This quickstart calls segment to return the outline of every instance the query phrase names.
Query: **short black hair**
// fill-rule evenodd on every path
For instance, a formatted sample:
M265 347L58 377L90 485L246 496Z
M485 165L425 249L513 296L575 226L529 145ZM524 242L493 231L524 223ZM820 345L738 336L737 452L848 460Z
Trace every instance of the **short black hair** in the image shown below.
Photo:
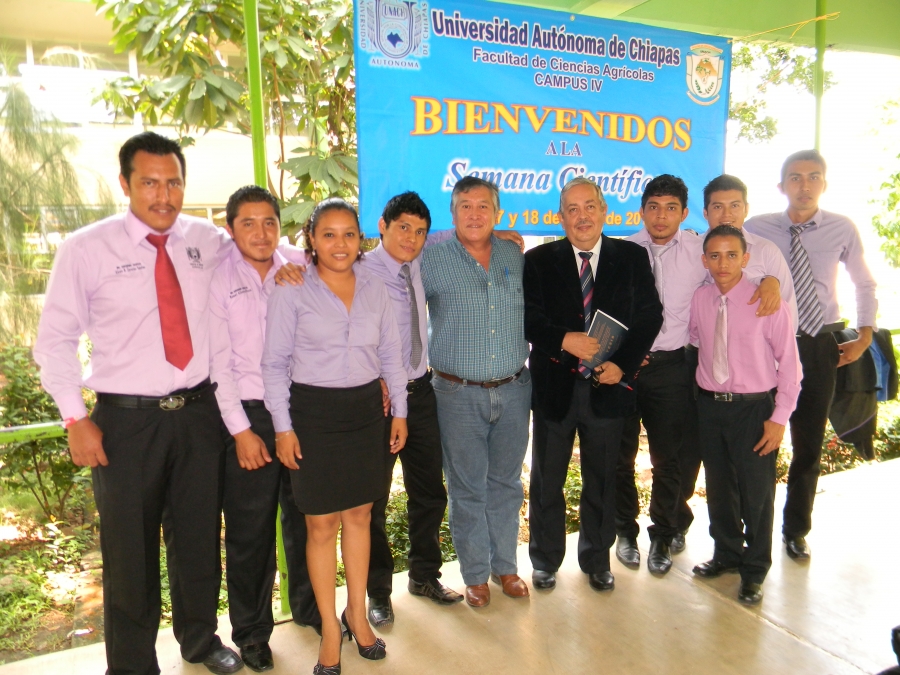
M229 227L233 227L234 222L242 205L246 203L267 203L272 206L276 216L280 220L280 208L277 199L267 190L256 185L248 185L238 189L230 196L226 205L226 221Z
M125 178L126 183L130 181L130 177L134 169L133 162L134 156L141 151L158 156L166 156L173 153L177 158L182 168L182 177L186 179L186 162L180 145L174 140L150 131L146 131L131 137L121 147L119 153L120 173Z
M406 214L417 216L426 222L426 231L430 231L431 223L431 217L429 208L415 191L408 191L397 195L388 200L383 210L382 217L386 227L392 222L398 219L401 215Z
M455 211L455 207L460 194L467 193L474 189L481 187L485 187L490 191L495 212L499 212L500 207L499 188L495 183L475 176L466 176L458 180L451 193L451 211Z
M746 185L738 178L732 175L726 174L722 174L711 181L703 188L704 205L704 209L708 208L711 196L714 192L736 190L740 191L744 202L747 203L748 190Z
M784 183L789 165L798 161L812 161L818 163L822 168L823 176L826 172L827 168L825 160L818 150L812 149L795 152L790 155L783 163L781 171L781 182Z
M704 239L703 246L703 252L706 253L708 242L712 239L718 237L736 237L740 242L743 254L747 252L747 246L745 236L741 230L729 225L720 225L708 231Z
M303 229L304 237L304 248L309 254L314 264L317 264L317 260L313 253L311 240L319 221L324 214L331 211L343 211L351 213L359 231L360 227L358 214L355 208L347 201L339 197L330 197L318 203L313 210Z
M687 207L688 197L688 189L684 182L681 178L668 174L662 174L649 181L644 190L641 200L641 207L643 209L650 197L673 196L678 198L681 203L682 210Z

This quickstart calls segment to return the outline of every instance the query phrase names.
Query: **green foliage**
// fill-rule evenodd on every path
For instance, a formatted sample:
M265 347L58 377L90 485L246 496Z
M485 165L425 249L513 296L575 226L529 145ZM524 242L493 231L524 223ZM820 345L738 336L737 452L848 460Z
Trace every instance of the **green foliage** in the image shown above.
M385 528L389 545L394 562L394 573L401 572L409 569L408 559L410 547L408 535L409 528L408 513L408 499L406 491L396 491L390 496L386 509L386 519ZM441 524L439 536L443 563L456 560L457 556L453 544L446 511Z
M289 234L296 235L316 201L332 194L355 198L357 190L354 83L353 74L352 0L285 0L281 2L260 2L258 13L266 123L281 142L275 177L270 174L269 187L283 202L282 221ZM119 116L130 120L140 113L149 124L173 123L187 145L194 141L187 134L226 126L250 134L249 101L243 6L241 0L220 0L214 4L203 0L94 0L99 12L113 23L113 44L118 52L136 50L141 60L159 74L120 78L109 83L100 98ZM304 143L292 152L300 156L289 160L284 141L291 136L303 137ZM294 178L288 195L285 184L287 173ZM239 57L225 57L238 51Z
M85 485L89 480L89 470L77 467L71 462L66 441L63 437L15 443L0 447L0 477L6 490L31 493L39 503L45 518L50 521L66 518L68 500L78 485ZM7 382L0 392L0 425L5 427L55 421L59 419L59 413L52 399L41 387L37 368L28 348L14 343L0 347L0 372Z
M35 333L40 308L24 296L44 293L52 260L52 253L37 243L52 230L70 231L81 225L111 212L112 196L98 180L94 200L99 206L86 206L75 167L67 159L77 148L77 139L66 131L62 124L37 110L21 86L11 78L2 77L0 81L0 303L4 320L0 321L0 340L20 336L27 340ZM11 72L0 52L0 73Z
M565 521L567 534L580 531L580 515L579 508L583 485L582 480L580 463L570 462L567 472L566 478L563 489L566 502L566 514Z
M751 73L754 78L754 92L744 101L731 99L728 118L739 123L738 139L745 139L751 142L763 142L771 140L777 133L777 120L767 114L766 97L770 87L785 85L792 87L798 92L812 94L814 85L815 56L814 50L787 45L764 42L754 43L736 42L732 54L732 73ZM833 83L830 72L825 72L825 89Z
M885 240L881 245L881 249L887 261L894 267L900 267L900 207L900 170L890 175L880 187L880 197L872 201L880 207L880 213L873 217L872 223L876 233Z

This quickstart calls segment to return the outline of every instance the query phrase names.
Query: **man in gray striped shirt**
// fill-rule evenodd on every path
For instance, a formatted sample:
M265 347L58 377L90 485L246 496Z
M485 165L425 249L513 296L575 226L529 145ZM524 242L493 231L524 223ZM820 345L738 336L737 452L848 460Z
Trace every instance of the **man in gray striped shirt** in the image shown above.
M451 197L451 210L456 237L425 249L422 265L424 287L429 308L432 331L429 346L450 505L450 524L470 607L483 607L490 602L489 578L500 584L506 596L526 598L530 590L517 574L516 552L522 496L521 469L527 445L532 381L525 363L529 352L523 329L524 307L522 288L523 255L515 243L498 239L493 233L499 210L499 191L495 184L472 176L458 180Z

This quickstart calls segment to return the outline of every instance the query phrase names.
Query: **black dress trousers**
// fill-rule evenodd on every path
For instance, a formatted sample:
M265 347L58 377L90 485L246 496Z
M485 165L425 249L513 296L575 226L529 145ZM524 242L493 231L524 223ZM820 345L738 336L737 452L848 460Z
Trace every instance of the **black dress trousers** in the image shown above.
M689 400L691 392L683 349L670 352L658 352L651 354L649 363L643 367L634 385L637 397L637 412L626 419L618 459L616 489L616 529L618 534L627 537L637 537L639 530L637 519L639 508L634 472L635 459L638 451L641 419L647 431L653 478L650 507L652 525L647 529L651 537L658 537L669 543L678 530L678 512L681 499L679 458L684 438L684 430L690 407Z
M598 418L591 406L591 382L580 378L575 383L570 410L560 422L550 421L535 407L533 411L533 433L531 477L529 497L530 558L534 569L552 572L558 570L564 558L566 541L565 522L566 502L563 490L572 453L576 430L579 436L582 484L578 557L580 567L586 574L599 573L610 569L609 551L615 539L615 496L617 459L621 442L623 418Z
M442 473L442 451L434 390L430 381L408 389L408 436L405 448L395 455L388 453L385 478L388 494L373 504L371 516L371 550L367 589L370 597L388 597L391 593L394 564L385 531L386 519L385 514L395 461L400 458L407 497L410 548L409 553L409 577L420 582L440 578L442 561L439 536L441 523L447 506L447 495Z
M175 633L184 659L194 663L203 661L209 652L221 644L215 633L217 626L217 602L222 573L219 555L221 474L224 445L220 430L222 421L212 388L203 398L172 412L158 408L131 409L98 402L91 417L103 433L103 447L110 464L92 470L93 486L101 523L101 548L103 563L105 642L109 675L157 675L160 671L154 648L160 620L160 571L159 562L160 526L164 527Z
M803 372L801 389L796 408L789 419L793 451L793 456L788 474L787 495L783 516L783 534L788 537L806 536L811 528L811 518L820 468L820 461L826 423L834 393L837 367L840 357L839 349L833 333L822 333L814 337L802 335L797 338L798 349Z
M698 364L698 350L694 347L688 345L685 349L686 368L689 385L688 406L684 425L682 446L679 454L680 494L677 519L677 529L682 532L687 532L694 520L694 515L687 502L693 497L699 472L702 462L698 423L696 371Z
M701 396L698 401L703 462L706 470L706 484L711 536L715 543L714 559L729 567L739 567L742 581L762 584L771 565L772 533L773 529L777 450L762 456L752 450L763 435L763 422L769 419L774 408L773 397L752 401L724 402Z
M274 625L272 596L276 567L276 520L282 486L282 474L286 472L275 454L275 434L271 416L260 400L242 402L253 432L265 442L273 462L254 470L243 469L239 466L233 436L226 435L225 484L223 508L225 520L226 574L233 643L239 647L269 641ZM294 541L301 537L305 546L305 519L299 514L289 513L282 523L286 550L295 551ZM287 584L290 592L295 581L289 565ZM298 580L299 584L306 573L305 564ZM298 522L304 522L301 529Z

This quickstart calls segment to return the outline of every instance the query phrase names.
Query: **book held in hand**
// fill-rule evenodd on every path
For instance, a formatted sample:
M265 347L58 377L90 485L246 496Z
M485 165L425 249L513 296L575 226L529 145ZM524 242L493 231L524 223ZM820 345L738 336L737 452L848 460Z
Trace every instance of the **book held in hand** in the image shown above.
M592 359L583 362L586 367L593 369L610 358L616 352L623 341L628 330L627 326L601 311L597 310L594 315L588 332L589 336L597 339L600 347L598 351Z

